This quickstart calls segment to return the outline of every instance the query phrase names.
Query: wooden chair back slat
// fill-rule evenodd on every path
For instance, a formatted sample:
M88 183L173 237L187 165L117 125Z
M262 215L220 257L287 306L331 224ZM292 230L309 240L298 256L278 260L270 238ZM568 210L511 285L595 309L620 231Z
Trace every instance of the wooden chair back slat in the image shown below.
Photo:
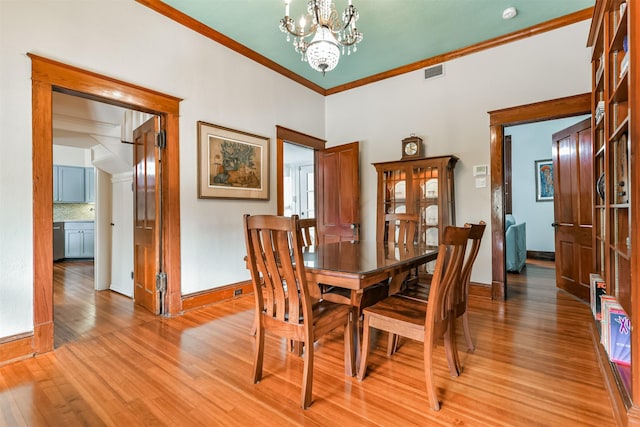
M419 219L417 215L407 214L385 214L385 235L383 240L386 242L393 243L400 245L404 245L408 243L412 243L416 241L416 237L417 227Z

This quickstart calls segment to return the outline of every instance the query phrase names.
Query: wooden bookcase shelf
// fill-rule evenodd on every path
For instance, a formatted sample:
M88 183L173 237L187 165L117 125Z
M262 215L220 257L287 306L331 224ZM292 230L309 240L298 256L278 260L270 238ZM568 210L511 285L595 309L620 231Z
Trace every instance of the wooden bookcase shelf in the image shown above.
M636 60L640 42L638 28L640 24L640 0L596 0L588 43L592 48L592 127L594 182L593 225L594 265L593 271L601 275L607 286L606 293L615 296L631 320L631 367L610 362L607 353L600 343L600 322L594 322L594 341L618 420L623 425L640 425L640 333L638 307L640 303L640 259L637 248L640 243L640 230L636 225L640 219L636 200L640 200L640 176L635 161L640 154L638 150L640 122L640 116L631 112L640 108L638 82L640 67Z

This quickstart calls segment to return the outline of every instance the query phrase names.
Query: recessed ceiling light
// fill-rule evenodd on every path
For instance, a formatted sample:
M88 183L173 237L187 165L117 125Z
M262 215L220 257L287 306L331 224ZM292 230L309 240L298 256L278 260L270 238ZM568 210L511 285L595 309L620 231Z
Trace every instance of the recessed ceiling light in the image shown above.
M517 14L515 7L509 7L504 10L502 14L502 18L505 19L505 20L514 18Z

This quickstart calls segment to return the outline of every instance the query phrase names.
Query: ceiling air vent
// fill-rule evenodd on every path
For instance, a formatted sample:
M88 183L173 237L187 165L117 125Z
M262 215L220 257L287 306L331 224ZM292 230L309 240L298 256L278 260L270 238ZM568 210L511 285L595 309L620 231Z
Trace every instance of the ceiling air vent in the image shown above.
M441 64L428 68L425 69L425 79L428 79L436 77L441 76L444 74L443 69L443 64Z

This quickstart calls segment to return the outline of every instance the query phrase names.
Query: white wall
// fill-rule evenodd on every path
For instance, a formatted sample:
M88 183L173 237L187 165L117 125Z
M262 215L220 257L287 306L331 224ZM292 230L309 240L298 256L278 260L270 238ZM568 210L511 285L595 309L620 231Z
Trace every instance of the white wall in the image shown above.
M552 135L557 132L581 121L590 115L569 118L534 123L504 128L505 135L512 135L512 210L517 223L526 222L526 247L528 251L536 251L555 252L555 233L551 224L554 220L554 205L552 201L536 202L535 167L535 160L552 159Z
M423 69L328 97L326 104L326 136L330 146L357 140L361 141L361 170L362 230L364 239L374 239L375 232L376 173L371 163L400 158L401 140L413 133L425 139L427 156L454 154L461 158L455 169L456 210L457 224L482 220L490 223L490 188L474 188L473 165L490 164L489 111L588 92L591 90L590 75L590 49L585 48L590 22L586 21L564 28L457 59L444 64L445 76L425 81ZM491 283L491 228L485 234L471 279L480 283Z
M0 0L0 117L0 207L0 317L0 338L33 330L33 261L31 102L31 63L28 52L182 98L180 106L180 157L182 292L186 294L249 279L243 260L244 249L241 219L244 213L275 213L275 124L319 137L324 137L324 101L323 97L202 36L131 0L76 0L58 1ZM197 199L197 180L196 123L199 119L271 138L270 201Z

